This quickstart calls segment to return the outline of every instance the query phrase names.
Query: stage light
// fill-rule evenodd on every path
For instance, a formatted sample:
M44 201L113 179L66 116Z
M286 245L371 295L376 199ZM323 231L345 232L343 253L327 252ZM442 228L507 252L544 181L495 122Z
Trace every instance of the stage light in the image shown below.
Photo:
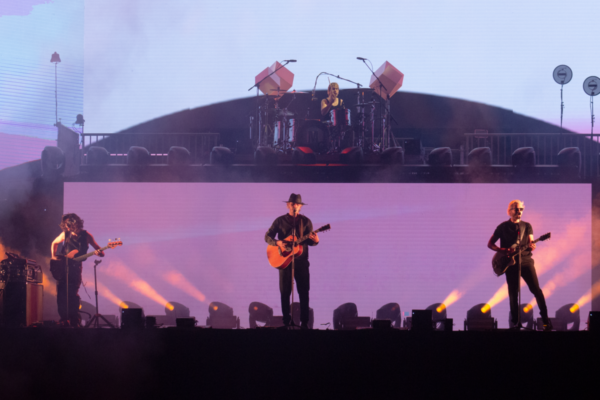
M255 164L263 166L268 165L277 165L279 160L279 154L274 148L264 146L260 146L255 150L254 156Z
M467 157L467 162L471 170L476 170L479 168L490 167L492 164L492 158L491 149L488 147L478 147L470 151Z
M454 289L435 310L439 313L440 313L448 307L457 301L463 296L464 292Z
M86 161L87 165L105 165L109 164L110 156L109 152L103 147L97 146L92 146L87 150Z
M176 319L181 318L190 318L190 311L187 307L180 303L176 302L170 302L165 305L165 314L166 316L165 323L169 325L176 325Z
M187 148L183 147L176 146L172 146L169 150L167 157L167 164L172 166L176 166L187 165L191 164L191 153Z
M426 310L432 310L432 320L435 325L435 330L438 331L451 330L452 326L446 326L446 322L451 324L447 318L447 313L446 308L443 303L436 303L427 307Z
M298 302L294 302L291 306L291 310L293 315L293 321L296 326L300 326L301 322L300 321L300 305ZM314 310L311 308L309 308L309 318L308 325L309 329L313 329L314 323Z
M310 147L299 146L293 150L292 159L292 164L316 164L316 155Z
M401 309L399 303L388 303L377 310L376 315L376 320L382 320L384 319L389 320L394 328L401 328Z
M46 146L42 152L41 155L42 175L48 177L55 177L63 173L65 168L65 157L63 152L60 148L53 146Z
M521 325L531 330L535 329L535 319L532 311L533 307L531 304L524 304L526 303L520 305L519 310L520 308L520 315ZM513 327L512 319L512 315L510 310L508 316L509 327Z
M350 164L355 165L362 164L364 160L364 156L363 152L362 147L350 147L343 149L339 156L339 162L342 164Z
M208 307L209 313L209 317L207 318L206 325L218 329L227 329L240 328L240 321L238 317L233 314L233 309L227 305L223 303L217 302L211 302Z
M57 64L61 62L60 55L56 52L54 52L51 57L51 63L55 63L55 124L58 124L57 109L58 109L57 100Z
M220 146L216 146L211 150L210 157L210 165L219 165L228 166L234 164L234 153L228 148Z
M436 148L431 151L428 157L428 164L431 166L446 166L451 167L453 164L452 154L452 150L448 147L442 147L440 148Z
M555 317L553 321L553 326L554 330L561 331L579 331L580 323L580 311L578 307L574 307L575 304L566 304L558 309L555 314ZM573 307L575 311L570 311ZM572 324L570 328L569 329L569 324Z
M356 304L352 303L345 303L336 308L333 313L333 325L334 329L338 330L351 329L355 329L359 327L370 327L370 321L369 317L358 317L358 313Z
M464 322L464 330L490 330L497 329L497 321L492 317L491 312L491 306L485 303L481 303L472 307L471 309L467 311L467 316Z
M391 147L384 150L381 154L380 160L382 164L389 165L404 165L404 151L402 147Z
M139 146L131 146L128 152L127 161L128 165L133 165L137 166L142 165L150 165L150 154L146 148Z
M265 326L269 325L273 316L273 309L265 304L258 302L252 302L249 306L249 327L252 329L259 327L255 322L262 322Z
M582 158L580 149L577 147L570 147L562 149L558 154L557 159L557 164L561 173L570 176L579 176L581 171L581 158Z
M527 167L527 168L536 166L536 155L534 147L522 147L517 149L513 152L511 157L512 165L519 168Z

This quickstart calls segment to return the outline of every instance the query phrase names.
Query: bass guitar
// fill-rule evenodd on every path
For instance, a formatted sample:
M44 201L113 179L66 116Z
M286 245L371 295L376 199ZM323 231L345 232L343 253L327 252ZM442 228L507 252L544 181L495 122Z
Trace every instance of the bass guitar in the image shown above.
M517 262L516 258L520 252L527 248L530 243L527 243L519 245L518 248L516 244L512 244L510 255L502 252L496 252L492 260L492 265L494 273L499 277L504 274L509 267L516 264ZM531 243L536 243L539 241L543 241L547 240L551 238L551 233L546 233L535 240Z
M267 246L267 257L271 266L278 269L284 269L292 262L292 256L297 257L303 253L303 246L300 244L303 242L313 233L323 232L331 229L330 224L327 224L312 232L297 239L293 234L282 240L286 245L284 251L278 246Z
M66 263L69 262L69 268L76 265L75 263L81 262L85 260L95 254L96 250L86 254L76 257L75 257L79 250L73 250L65 255L56 255L57 260L51 258L50 263L50 271L54 279L58 281L60 280L64 280L66 276ZM98 250L102 251L119 246L122 246L123 242L119 239L114 241L109 241L108 245Z

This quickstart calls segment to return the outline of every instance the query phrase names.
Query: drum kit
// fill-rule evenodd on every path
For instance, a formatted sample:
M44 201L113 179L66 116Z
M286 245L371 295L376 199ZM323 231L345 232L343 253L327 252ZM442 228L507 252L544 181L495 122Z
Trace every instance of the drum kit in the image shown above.
M376 104L380 104L375 99L372 89L359 88L344 91L356 91L356 104L350 108L339 108L333 109L324 118L314 118L316 112L310 108L318 106L314 103L304 111L302 104L294 103L298 96L310 95L310 92L272 90L273 94L263 97L263 101L258 106L258 146L267 146L286 153L291 153L294 147L308 147L318 154L329 154L341 152L344 148L356 146L362 147L364 151L377 151L379 147L375 140ZM370 92L373 96L373 101L364 102L365 92Z

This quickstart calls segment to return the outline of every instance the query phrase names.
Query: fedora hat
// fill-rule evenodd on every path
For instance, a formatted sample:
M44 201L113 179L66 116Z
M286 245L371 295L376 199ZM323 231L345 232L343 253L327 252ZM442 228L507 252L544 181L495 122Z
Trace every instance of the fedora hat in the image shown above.
M300 194L296 194L292 193L287 201L285 201L286 203L289 202L299 204L306 205L306 204L302 202L302 198Z

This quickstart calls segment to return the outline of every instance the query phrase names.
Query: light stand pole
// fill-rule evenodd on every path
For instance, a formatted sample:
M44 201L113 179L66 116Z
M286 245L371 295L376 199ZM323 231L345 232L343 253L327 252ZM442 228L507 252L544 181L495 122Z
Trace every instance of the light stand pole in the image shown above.
M55 51L52 55L50 63L55 63L55 114L55 126L58 122L57 111L58 104L57 106L57 64L61 62L60 55L56 52Z

